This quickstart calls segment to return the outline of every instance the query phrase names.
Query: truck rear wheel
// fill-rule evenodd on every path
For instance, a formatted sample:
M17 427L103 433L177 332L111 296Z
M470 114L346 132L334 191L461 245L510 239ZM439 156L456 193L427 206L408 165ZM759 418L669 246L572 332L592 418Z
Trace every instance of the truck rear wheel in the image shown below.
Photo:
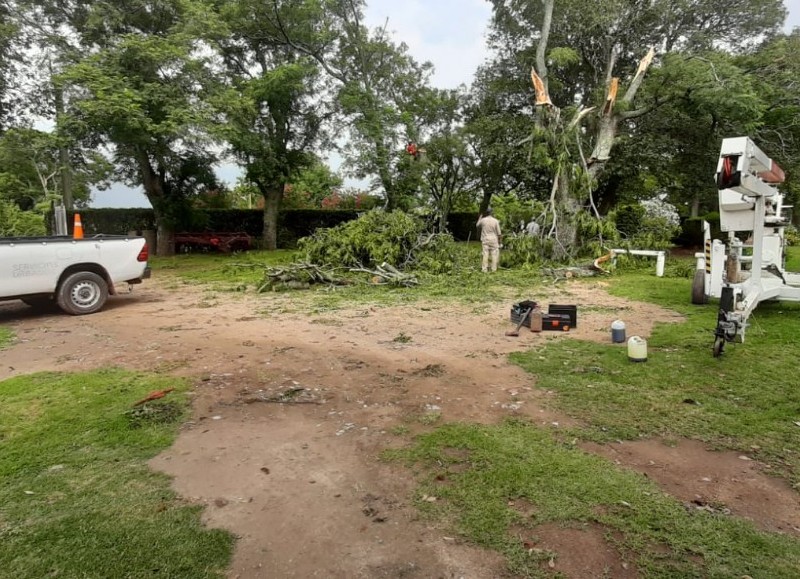
M697 305L708 304L708 297L705 293L705 272L698 268L695 272L692 284L691 303Z
M67 313L73 315L91 314L101 309L106 303L108 296L108 286L104 278L92 272L78 272L70 275L62 282L57 293L57 300L59 307Z

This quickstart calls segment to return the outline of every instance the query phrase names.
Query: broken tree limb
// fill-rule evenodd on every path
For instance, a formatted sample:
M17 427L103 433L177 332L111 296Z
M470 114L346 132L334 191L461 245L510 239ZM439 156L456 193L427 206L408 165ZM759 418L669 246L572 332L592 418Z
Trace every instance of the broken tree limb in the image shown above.
M582 277L591 277L601 275L608 272L595 270L592 265L588 265L584 266L580 266L555 268L544 268L541 270L543 275L547 275L553 277L554 281L558 281Z
M370 269L362 267L358 268L351 268L350 271L355 272L367 273L371 275L371 282L376 285L388 285L410 287L420 284L415 276L401 272L389 264L385 262L378 266L374 269Z
M624 103L631 103L633 100L644 79L644 77L655 56L655 47L651 46L647 54L640 61L636 74L631 82L627 91L623 98Z
M548 91L543 81L532 67L531 72L531 79L534 87L535 95L535 106L541 106L546 105L553 106L549 96Z
M610 81L608 87L608 91L605 104L603 110L603 115L608 115L612 113L616 98L619 86L619 78L613 77Z
M568 126L568 130L571 131L575 129L580 123L583 118L595 110L596 107L588 107L579 109Z
M268 291L279 291L293 289L307 289L316 284L335 285L347 285L348 281L335 276L333 271L326 270L317 265L306 263L296 263L278 267L266 267L263 280L257 291L261 293Z

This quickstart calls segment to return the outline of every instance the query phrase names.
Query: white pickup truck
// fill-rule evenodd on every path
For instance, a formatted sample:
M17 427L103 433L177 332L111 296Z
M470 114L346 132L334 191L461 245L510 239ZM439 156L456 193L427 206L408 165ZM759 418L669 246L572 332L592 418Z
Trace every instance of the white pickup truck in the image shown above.
M144 238L107 235L100 235L82 239L63 236L53 237L34 237L0 238L0 301L18 299L32 306L40 306L55 303L68 314L77 315L94 313L104 306L109 295L117 293L116 287L121 284L135 284L150 276L148 265L148 249Z

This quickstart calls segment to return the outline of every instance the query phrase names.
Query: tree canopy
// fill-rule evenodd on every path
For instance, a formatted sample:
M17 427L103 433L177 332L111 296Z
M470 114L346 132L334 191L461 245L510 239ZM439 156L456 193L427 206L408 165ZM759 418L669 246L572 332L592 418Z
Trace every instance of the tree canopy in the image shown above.
M368 197L343 194L341 175L368 180L386 209L423 209L433 213L442 229L452 208L487 208L493 196L511 197L539 213L542 234L568 253L606 227L602 222L618 206L651 198L668 199L686 217L715 209L715 190L710 178L721 138L748 134L788 169L787 192L798 193L800 92L797 87L800 32L781 34L786 11L782 0L734 0L723 5L711 0L603 0L590 6L579 0L492 0L487 59L469 88L450 92L433 87L431 63L417 62L385 26L367 27L364 0L111 0L100 3L83 0L0 0L0 198L26 212L51 199L87 203L90 189L114 179L143 188L155 210L165 250L172 231L187 224L195 198L220 189L214 167L232 161L243 168L243 181L234 191L246 205L265 209L264 246L276 247L277 215L282 203L330 206ZM335 151L344 161L339 176L319 160ZM48 133L32 129L32 118L47 118L54 128Z

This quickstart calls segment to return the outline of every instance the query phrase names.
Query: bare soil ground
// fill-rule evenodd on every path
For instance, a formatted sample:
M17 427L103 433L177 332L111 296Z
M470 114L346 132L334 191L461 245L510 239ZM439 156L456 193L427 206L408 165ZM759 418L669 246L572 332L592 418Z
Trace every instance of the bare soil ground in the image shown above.
M502 558L454 538L447 530L419 518L412 504L413 473L378 459L382 449L407 444L409 435L445 421L493 423L511 415L526 416L544 428L556 428L573 423L548 405L550 394L536 389L532 377L507 361L507 354L546 340L574 339L609 340L611 320L625 318L629 334L649 335L653 323L681 320L674 312L609 296L599 284L574 284L549 297L548 302L593 304L580 310L579 326L568 334L520 332L519 338L506 337L509 303L498 303L482 311L459 305L426 304L389 308L353 308L322 314L278 313L292 296L210 295L193 286L169 289L154 279L130 294L113 298L104 311L84 318L38 312L19 303L0 304L0 323L14 328L19 342L0 354L0 379L41 370L69 371L111 366L186 376L195 384L193 414L173 447L151 461L152 467L173 476L175 489L189 500L208 506L203 514L208 525L229 529L239 537L229 577L492 578L506 576ZM586 445L585 450L604 455L622 466L643 472L679 498L701 508L708 504L751 519L765 529L800 534L800 510L794 490L763 472L763 466L732 453L711 452L698 443L680 440L675 448L654 440L604 446ZM606 544L597 529L541 529L543 544L559 553L552 570L570 577L595 577L610 569L619 576L636 577L636 570Z

